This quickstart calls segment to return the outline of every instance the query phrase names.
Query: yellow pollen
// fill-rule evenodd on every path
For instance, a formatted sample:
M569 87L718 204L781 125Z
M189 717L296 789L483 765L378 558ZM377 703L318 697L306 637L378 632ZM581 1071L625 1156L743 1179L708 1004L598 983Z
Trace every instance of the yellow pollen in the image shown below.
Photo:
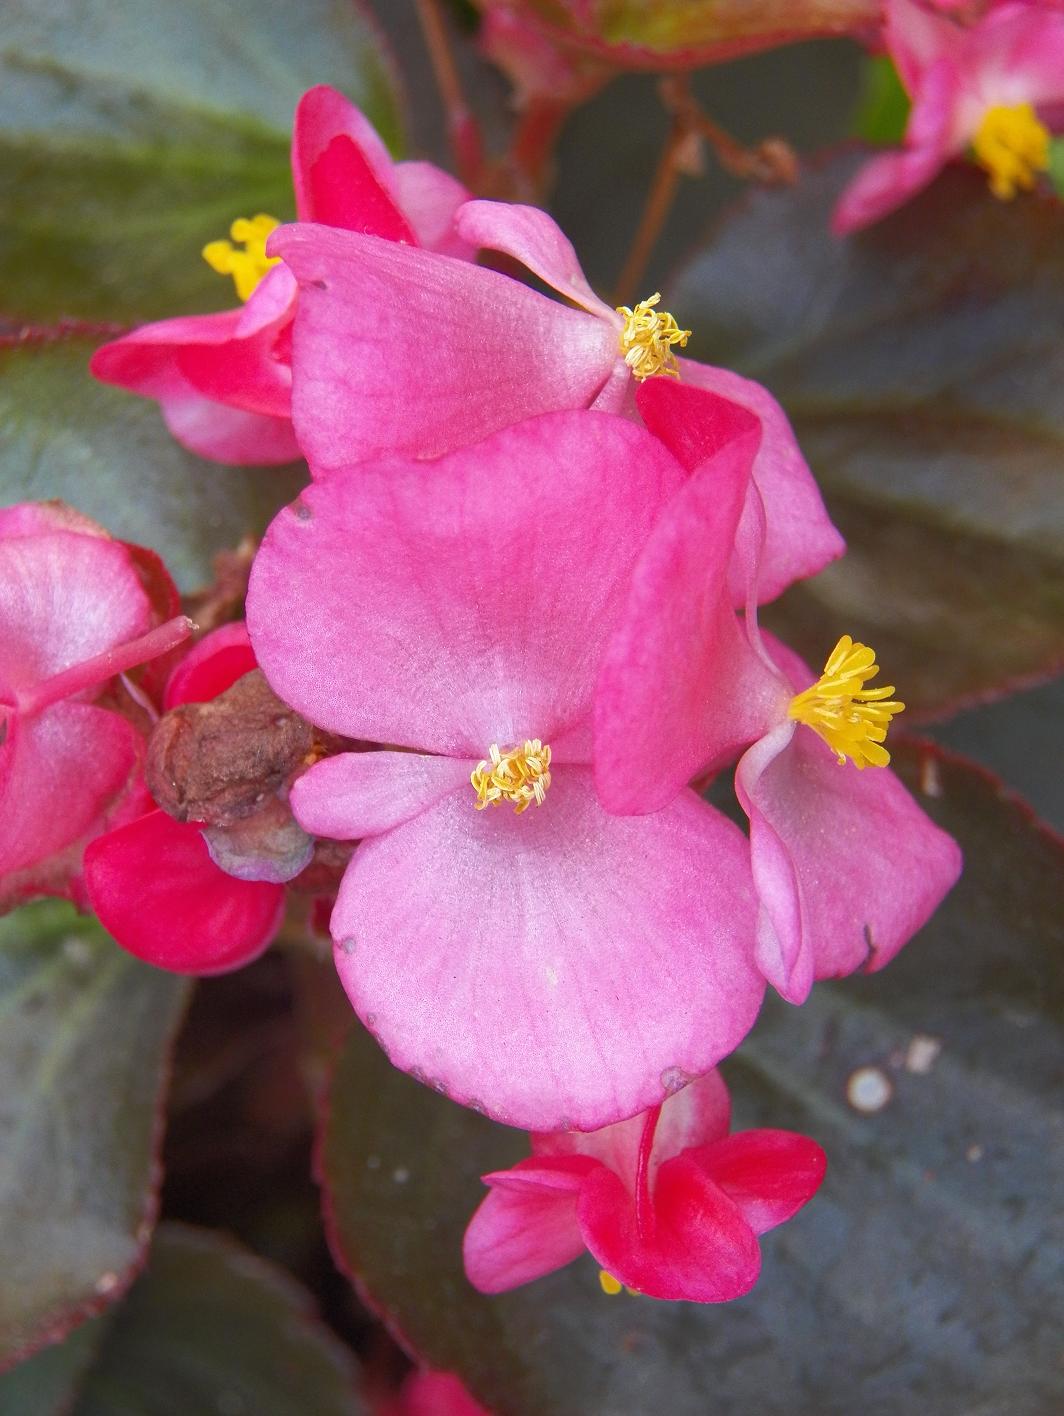
M1050 136L1048 129L1040 122L1029 102L1010 106L1001 105L990 108L985 114L973 139L972 145L976 159L989 175L989 184L994 195L1003 200L1012 200L1020 189L1029 190L1035 186L1038 172L1047 171L1049 166Z
M265 249L267 238L281 224L271 216L260 213L251 218L237 218L230 227L230 240L221 239L213 241L202 247L202 257L217 274L232 276L238 297L244 302L249 298L269 269L280 262L278 257L267 257ZM243 250L236 249L242 244Z
M837 755L840 764L850 758L858 768L889 765L890 755L882 745L892 718L904 709L904 703L891 700L894 686L867 688L865 684L879 673L873 649L844 634L834 648L817 683L793 698L788 709L789 716L817 732Z
M658 291L648 299L637 304L634 309L624 306L617 307L616 312L624 317L624 325L620 335L620 348L626 363L637 380L642 381L657 374L680 378L679 370L672 346L685 347L692 331L680 329L672 314L654 309L661 297Z
M634 1297L640 1296L639 1291L624 1285L605 1269L599 1269L599 1281L602 1291L608 1296L617 1296L622 1290Z
M541 807L551 782L550 763L552 750L538 739L532 739L503 753L497 744L490 745L489 759L481 761L471 775L470 781L476 792L475 810L481 810L490 805L497 806L505 802L513 803L516 814L520 814L533 804Z

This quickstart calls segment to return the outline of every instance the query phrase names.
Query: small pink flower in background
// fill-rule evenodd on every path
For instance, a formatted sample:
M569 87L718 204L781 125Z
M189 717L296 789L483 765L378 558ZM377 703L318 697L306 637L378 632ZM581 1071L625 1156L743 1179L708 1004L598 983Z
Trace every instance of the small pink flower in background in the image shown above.
M601 1267L602 1289L613 1295L623 1287L659 1299L724 1303L751 1290L760 1272L759 1235L791 1218L818 1190L827 1166L823 1150L806 1136L779 1130L752 1130L729 1135L730 1105L725 1084L713 1071L645 1113L597 1131L532 1135L533 1155L510 1169L482 1177L491 1190L469 1223L464 1242L465 1271L473 1285L487 1294L509 1290L556 1270L588 1251Z
M190 631L190 622L179 614L161 625L144 573L159 574L158 560L112 538L93 522L59 503L20 504L0 512L0 818L0 898L13 902L35 892L80 896L81 851L86 840L114 821L140 809L143 739L128 717L103 705L114 679L183 643Z
M761 591L772 598L795 579L812 575L844 550L781 408L764 388L731 372L675 357L687 337L655 297L631 307L613 310L592 292L570 243L547 213L533 207L477 200L460 207L455 229L469 244L509 255L571 303L554 300L501 272L361 234L305 224L283 227L271 237L270 251L282 256L301 284L293 342L300 373L293 394L293 415L301 445L315 477L387 452L430 458L455 450L529 416L556 410L587 408L637 417L636 389L664 377L715 391L752 412L762 424L762 441L753 472L772 528Z
M757 629L755 584L744 621L736 617L725 569L746 502L752 463L751 440L737 437L704 462L665 509L636 565L627 605L607 649L597 688L594 728L596 785L605 808L620 813L661 810L694 776L738 760L735 789L750 820L751 867L758 896L757 962L767 980L790 1002L803 1002L814 980L883 967L927 920L958 877L962 860L955 842L931 822L885 765L890 757L882 745L891 717L904 706L870 682L876 671L872 650L842 640L819 680L791 651ZM657 405L652 419L662 434L696 442L701 421L714 430L720 413L711 394L683 393L683 419L669 420L682 392L660 382L642 395ZM747 544L743 564L757 572L757 548Z
M85 886L92 908L116 942L139 959L176 972L203 975L230 971L252 961L268 946L280 926L284 907L284 887L278 883L233 878L214 863L199 824L177 821L158 808L92 840L84 855ZM204 637L174 670L165 689L164 706L167 710L181 703L204 702L220 694L256 665L244 624L229 624Z
M89 367L97 378L159 401L170 432L192 452L230 464L283 463L301 456L291 425L291 323L298 290L289 272L265 252L266 239L278 222L260 214L234 221L229 240L212 241L202 254L219 274L232 276L243 307L219 313L170 319L145 326L96 350ZM472 254L452 230L453 213L468 194L451 176L425 162L394 163L369 121L338 92L321 85L302 96L294 119L291 166L299 217L464 257Z
M597 662L624 601L628 575L658 516L685 481L684 471L657 439L624 418L581 411L534 418L430 464L391 457L316 482L273 522L254 563L247 619L258 660L274 691L307 719L330 731L395 748L326 758L294 784L291 800L299 824L316 836L362 840L347 869L331 921L338 971L356 1011L397 1064L463 1102L524 1128L603 1125L651 1105L734 1049L754 1021L763 987L752 962L754 909L743 835L691 791L680 791L660 813L621 820L601 810L592 787L590 721Z
M1032 187L1048 166L1050 132L1064 127L1064 9L1056 5L1010 0L994 5L973 25L913 0L886 0L885 43L913 104L902 152L880 155L867 164L843 194L832 220L836 234L849 233L882 218L929 184L947 162L971 147L996 196L1007 200Z
M473 1399L457 1376L450 1373L423 1369L409 1374L397 1396L373 1405L378 1416L491 1416L490 1412Z

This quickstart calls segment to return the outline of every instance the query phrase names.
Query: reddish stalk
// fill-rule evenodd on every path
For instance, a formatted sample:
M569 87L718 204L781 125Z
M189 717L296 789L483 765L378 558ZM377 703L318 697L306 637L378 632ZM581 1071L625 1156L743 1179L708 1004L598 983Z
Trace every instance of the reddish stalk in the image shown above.
M483 150L478 124L465 98L460 78L452 54L445 22L437 0L416 0L419 20L445 113L445 119L459 177L466 186L475 191L479 184L483 162Z
M183 642L196 627L185 615L179 615L133 641L112 648L88 660L70 667L37 684L28 694L18 696L19 713L29 717L88 688L102 683L114 676L145 663L167 652Z
M661 1111L660 1105L650 1109L646 1114L638 1153L635 1186L635 1198L637 1231L643 1239L651 1239L653 1230L653 1208L649 1182L649 1167L654 1138Z

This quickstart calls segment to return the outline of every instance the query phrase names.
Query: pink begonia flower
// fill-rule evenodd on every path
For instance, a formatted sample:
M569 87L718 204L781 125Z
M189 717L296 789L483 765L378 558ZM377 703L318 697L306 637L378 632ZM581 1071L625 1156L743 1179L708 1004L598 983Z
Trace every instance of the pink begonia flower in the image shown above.
M126 809L138 793L143 741L129 718L98 703L115 678L169 651L188 637L191 623L181 614L160 625L141 570L148 563L137 550L109 537L100 526L59 503L23 504L0 511L0 819L0 897L6 904L34 893L77 893L80 852L85 840Z
M295 782L290 798L298 822L315 836L362 840L347 869L331 921L338 971L354 1007L397 1065L498 1119L527 1128L603 1125L649 1106L735 1048L754 1020L764 987L752 963L754 907L743 835L691 791L679 793L662 812L623 820L606 814L595 799L590 763L589 717L599 655L623 603L628 575L657 517L686 476L660 442L625 418L583 412L544 414L429 464L392 456L316 482L272 523L252 568L247 618L257 658L275 692L313 723L345 736L394 745L394 749L331 756Z
M996 196L1006 200L1035 185L1038 174L1048 169L1050 132L1064 127L1064 11L1060 7L1014 0L994 5L977 23L969 24L913 0L886 0L884 41L913 104L902 151L880 155L868 163L842 195L833 217L833 231L844 235L878 220L928 185L948 161L971 147Z
M215 974L241 967L262 953L274 937L283 917L284 891L280 884L235 879L216 866L196 822L179 822L158 808L97 838L86 848L84 864L85 884L92 909L118 944L139 959L174 972L201 975ZM244 624L223 625L200 640L171 674L164 697L164 706L209 701L257 666Z
M423 1369L409 1374L397 1396L373 1406L379 1416L491 1416L490 1412L473 1399L459 1378L451 1373Z
M616 1295L622 1287L658 1299L721 1303L742 1296L755 1285L760 1269L759 1235L791 1218L820 1188L827 1158L815 1142L800 1134L770 1128L729 1134L730 1102L720 1074L711 1072L644 1114L591 1133L540 1134L532 1137L533 1155L510 1169L482 1177L491 1190L470 1221L463 1242L467 1277L480 1292L500 1293L550 1273L589 1251L601 1268L600 1281L605 1292Z
M642 381L678 372L684 382L717 392L751 410L762 421L763 441L753 472L770 521L760 590L771 599L794 580L815 573L844 550L783 412L765 388L728 371L674 357L687 334L651 300L615 311L593 294L570 243L547 213L532 207L477 200L460 207L455 227L468 244L507 253L571 303L561 303L498 271L363 235L304 223L281 228L270 239L270 251L282 256L302 286L292 339L299 373L293 392L293 418L314 476L388 452L435 458L540 412L584 408L636 416L635 390Z
M149 324L96 350L89 367L97 378L159 401L165 421L177 440L197 454L231 464L283 463L301 456L291 423L291 323L298 290L290 272L265 254L265 238L278 222L264 214L234 222L231 241L213 241L204 250L204 256L219 273L232 275L244 306L219 313L175 318ZM299 217L461 257L473 254L453 231L453 213L468 195L457 181L428 162L395 162L365 116L335 90L321 85L304 94L295 112L291 165Z
M755 588L743 622L734 613L723 567L746 499L755 448L751 436L735 438L694 472L680 494L665 508L635 568L627 605L605 654L597 690L594 725L596 786L604 807L618 813L661 810L696 775L725 766L741 753L736 774L737 795L750 820L750 851L759 904L757 962L767 980L791 1003L805 1000L813 980L883 967L926 921L958 877L962 860L956 843L929 820L886 766L890 756L881 744L891 717L903 705L888 701L894 690L865 687L875 670L872 651L841 642L816 690L804 694L816 677L789 649L757 631ZM662 429L680 390L661 383L645 395L657 399ZM686 438L696 437L701 404L689 394L683 407ZM701 416L713 421L716 410L708 404Z

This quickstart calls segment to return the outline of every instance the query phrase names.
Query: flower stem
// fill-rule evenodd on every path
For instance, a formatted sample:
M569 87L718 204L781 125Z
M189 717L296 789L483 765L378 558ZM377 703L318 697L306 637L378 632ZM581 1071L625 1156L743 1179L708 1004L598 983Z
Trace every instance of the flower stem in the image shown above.
M31 717L52 705L162 655L183 642L196 627L189 618L181 614L134 640L116 646L90 659L72 666L38 683L27 693L18 697L19 713L26 717Z
M483 162L483 149L478 124L466 101L438 0L416 0L419 20L443 105L447 128L453 152L458 176L465 185L475 191L479 184Z

